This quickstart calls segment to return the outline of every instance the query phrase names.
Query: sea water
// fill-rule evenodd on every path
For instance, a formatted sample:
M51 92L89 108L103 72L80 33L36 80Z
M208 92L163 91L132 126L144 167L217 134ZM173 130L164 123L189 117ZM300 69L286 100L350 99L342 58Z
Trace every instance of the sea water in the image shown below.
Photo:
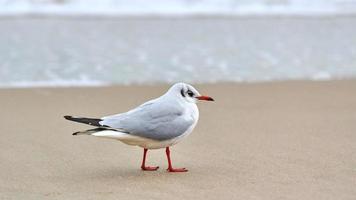
M128 16L118 15L109 16L87 15L64 16L52 15L37 17L20 15L21 9L15 10L16 6L28 5L24 11L41 12L41 7L58 6L50 1L22 1L12 4L7 3L7 9L13 7L15 16L0 16L0 87L65 86L96 86L116 84L142 84L171 83L181 81L193 83L240 82L287 80L322 80L352 78L356 77L356 16L351 14L341 15L328 14L324 15L257 15L224 15L186 16L182 17L162 15L155 16L147 15ZM64 1L60 10L51 14L65 13L68 6L80 9L80 0ZM328 1L329 7L340 11L342 1ZM110 1L104 1L103 5L99 7L105 10L105 5L115 5ZM0 1L0 15L5 3ZM293 6L301 4L288 4L284 6ZM261 5L269 5L264 0ZM353 1L347 3L352 5Z

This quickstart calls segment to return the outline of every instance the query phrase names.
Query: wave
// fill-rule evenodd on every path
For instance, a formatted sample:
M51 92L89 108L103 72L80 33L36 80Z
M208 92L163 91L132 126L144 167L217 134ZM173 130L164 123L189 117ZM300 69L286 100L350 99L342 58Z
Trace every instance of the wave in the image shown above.
M48 80L46 81L21 81L5 83L0 83L0 88L20 88L49 87L99 87L111 85L109 83L93 80Z
M176 16L199 15L322 15L351 14L356 13L356 0L316 0L312 1L308 0L282 0L278 1L268 0L252 0L248 1L240 0L196 0L192 1L184 0L173 0L169 1L163 0L150 1L144 0L123 0L119 1L111 0L23 0L0 0L0 15L90 15L113 16L129 15L140 16L151 15Z

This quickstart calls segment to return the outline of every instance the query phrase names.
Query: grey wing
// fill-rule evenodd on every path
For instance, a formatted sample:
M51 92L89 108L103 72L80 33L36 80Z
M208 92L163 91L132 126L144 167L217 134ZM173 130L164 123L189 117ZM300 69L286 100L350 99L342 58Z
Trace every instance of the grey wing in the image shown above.
M184 117L183 113L184 109L180 109L175 106L163 105L159 103L148 103L150 104L145 104L129 112L117 115L105 117L101 123L103 125L109 126L113 128L122 130L126 133L151 139L158 140L162 141L163 140L171 139L183 134L194 122L193 118Z

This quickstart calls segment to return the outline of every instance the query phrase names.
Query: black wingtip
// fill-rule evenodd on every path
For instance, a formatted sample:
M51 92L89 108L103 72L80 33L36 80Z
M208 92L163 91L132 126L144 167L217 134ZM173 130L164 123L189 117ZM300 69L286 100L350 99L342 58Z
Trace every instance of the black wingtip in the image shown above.
M63 117L68 120L72 119L72 116L66 115Z
M74 136L78 134L78 132L76 132L72 134Z

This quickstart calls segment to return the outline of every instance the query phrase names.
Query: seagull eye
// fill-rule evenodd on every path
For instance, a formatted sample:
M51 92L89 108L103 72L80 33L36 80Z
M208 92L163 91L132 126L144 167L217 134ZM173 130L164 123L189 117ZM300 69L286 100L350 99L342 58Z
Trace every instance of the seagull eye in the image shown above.
M192 96L193 98L194 94L192 91L188 90L187 93L191 98Z

